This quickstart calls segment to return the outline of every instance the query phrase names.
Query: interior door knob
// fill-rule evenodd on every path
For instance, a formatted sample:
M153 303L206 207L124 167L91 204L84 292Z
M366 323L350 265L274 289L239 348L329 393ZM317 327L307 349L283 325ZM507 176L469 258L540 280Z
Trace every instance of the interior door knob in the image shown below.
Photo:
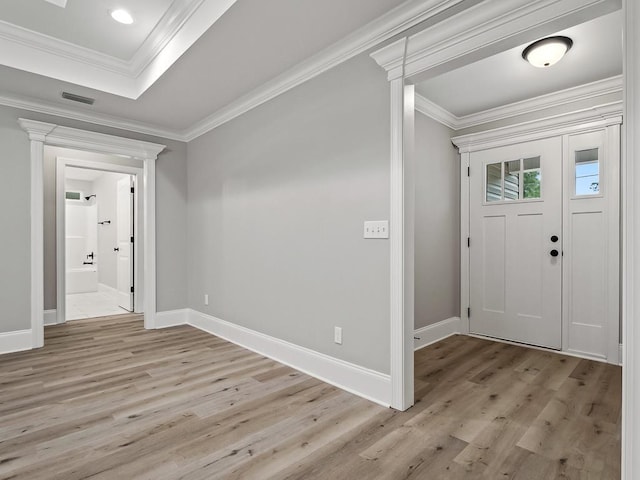
M554 249L550 251L550 255L553 257L557 257L559 254L558 250Z
M119 252L120 248L119 250L119 247L115 247L113 250L115 251L113 252Z
M556 243L559 239L557 235L552 235L550 238L551 242Z

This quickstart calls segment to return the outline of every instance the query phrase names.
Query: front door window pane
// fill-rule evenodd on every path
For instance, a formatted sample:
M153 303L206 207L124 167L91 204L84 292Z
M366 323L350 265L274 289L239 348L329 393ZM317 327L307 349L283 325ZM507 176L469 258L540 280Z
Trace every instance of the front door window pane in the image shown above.
M575 196L595 195L600 193L599 165L598 152L598 148L576 151L575 154Z
M523 199L536 199L541 198L541 181L540 156L523 159Z
M502 199L502 163L494 163L492 164L487 164L486 169L486 202L501 201Z
M520 160L511 161L505 162L504 193L505 200L518 200L520 197Z

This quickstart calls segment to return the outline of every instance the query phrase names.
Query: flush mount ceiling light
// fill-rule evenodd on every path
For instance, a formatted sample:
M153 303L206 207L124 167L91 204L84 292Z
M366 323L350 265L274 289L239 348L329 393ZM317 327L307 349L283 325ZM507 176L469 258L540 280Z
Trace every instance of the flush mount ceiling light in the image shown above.
M542 39L535 42L526 47L522 53L522 57L532 65L539 68L545 68L553 65L559 61L569 50L572 46L573 42L570 38L563 36L555 36Z
M124 24L128 25L132 24L134 20L130 13L123 9L116 9L118 10L113 10L111 13L112 18L118 22Z

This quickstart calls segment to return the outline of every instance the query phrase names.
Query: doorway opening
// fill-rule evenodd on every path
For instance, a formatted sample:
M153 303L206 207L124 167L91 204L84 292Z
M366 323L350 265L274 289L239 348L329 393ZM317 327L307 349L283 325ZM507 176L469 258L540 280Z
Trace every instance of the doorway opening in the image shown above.
M57 325L71 320L120 314L144 312L144 282L143 267L144 263L143 230L145 222L142 198L144 189L139 179L142 174L141 161L54 147L45 147L45 167L55 167L55 231L56 321ZM45 288L45 299L52 293Z
M65 321L130 313L134 312L136 258L134 252L136 232L135 221L138 215L135 211L135 175L84 168L68 166L63 168L64 180L65 284Z

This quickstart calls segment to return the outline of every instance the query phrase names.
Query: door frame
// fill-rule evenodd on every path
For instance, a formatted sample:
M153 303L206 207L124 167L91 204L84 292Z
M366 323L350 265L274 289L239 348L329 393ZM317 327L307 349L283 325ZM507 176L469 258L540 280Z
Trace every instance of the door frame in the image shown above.
M143 168L123 165L106 160L102 161L77 159L59 156L56 160L56 286L56 324L62 324L66 322L66 240L65 229L66 225L65 174L65 167L74 167L133 175L136 188L136 192L144 173ZM134 242L134 284L145 293L144 280L140 260L144 263L144 255L140 256L139 251L139 242ZM144 313L144 297L141 302L138 294L134 296L134 313ZM139 212L137 192L134 196L134 217L138 218ZM145 221L144 212L142 212L143 226Z
M390 159L391 169L403 168L402 150L392 146L403 142L404 129L395 105L403 104L405 97L403 86L406 79L418 79L424 75L435 75L553 33L570 25L569 21L579 18L594 17L619 8L620 0L556 0L515 0L508 2L479 2L458 14L454 14L410 37L401 39L371 54L372 58L386 71L390 85L391 104L390 131L392 149ZM634 351L640 344L640 328L635 325L640 313L640 217L640 169L632 160L640 155L640 45L640 6L635 0L622 0L623 20L623 88L624 96L621 171L623 180L621 189L622 255L621 269L623 344L623 389L622 470L623 478L629 480L640 474L640 413L634 409L640 400L640 355ZM390 310L390 329L403 332L399 337L391 336L391 396L393 408L405 410L413 404L413 397L406 395L408 385L413 385L413 380L402 366L413 360L413 351L405 348L407 336L413 335L403 314ZM391 303L397 295L404 299L409 298L404 290L404 283L393 272L406 266L402 250L391 247ZM398 222L390 225L390 236L403 237L405 229L412 219L400 218ZM404 192L403 175L391 176L392 188ZM401 195L391 195L391 210L403 208Z
M510 126L451 138L452 143L458 148L461 159L460 179L461 189L460 257L461 261L461 296L460 300L461 316L460 332L466 334L470 333L470 321L467 308L470 304L470 251L467 240L470 236L470 178L468 174L471 154L477 151L510 145L519 144L551 137L558 137L622 125L623 101L604 106ZM606 308L610 313L607 331L610 336L607 346L607 358L609 362L619 364L619 295L615 298L609 298ZM568 298L563 294L562 303L563 320L562 325L562 354L578 355L568 350L567 338L568 326L565 321ZM608 142L606 146L606 166L616 162L613 155L619 155ZM619 242L619 231L609 233L609 244L617 246ZM563 222L565 216L566 200L563 193L562 207ZM610 216L618 218L618 209L611 208ZM602 357L589 357L602 362ZM563 228L563 243L567 239ZM604 173L605 178L610 174L607 169ZM622 263L619 258L615 268ZM564 158L565 144L561 153ZM617 196L617 192L610 192L613 196ZM563 272L563 290L565 272Z
M144 293L144 326L148 329L156 329L156 245L155 162L159 153L166 149L164 145L67 127L23 118L18 118L19 126L28 134L30 142L30 249L31 280L30 284L32 347L37 348L44 346L44 163L44 146L46 145L114 155L118 155L143 161L144 209L144 276L145 280Z
M128 282L129 288L126 293L128 300L128 306L127 311L132 311L138 313L138 308L136 308L136 303L140 295L135 293L135 290L143 290L136 279L137 263L139 259L138 246L140 243L134 240L137 235L138 229L135 224L139 219L137 213L137 176L128 175L130 176L122 178L116 182L116 207L115 226L117 247L118 249L116 257L116 293L120 293L118 284L120 275L120 261L119 257L122 252L120 248L120 203L123 202L127 205L128 211L128 225L127 244L133 243L132 249L130 244L129 253ZM126 195L121 198L120 186L121 182L126 189ZM118 303L121 308L123 307Z
M407 282L407 273L413 270L413 250L404 248L411 245L409 239L414 229L414 221L408 200L413 189L413 178L407 173L412 170L411 144L405 145L405 140L412 137L405 125L406 106L415 104L414 91L406 86L554 33L565 28L620 9L620 0L512 0L505 2L482 0L463 10L451 9L442 14L443 18L415 34L397 40L371 53L371 57L386 71L390 87L391 110L390 115L391 166L390 205L390 348L391 406L404 411L414 404L413 381L413 282ZM624 12L626 25L632 25L640 16L630 1L625 3ZM633 73L627 69L624 88L628 89ZM624 45L627 63L636 61L630 57L628 42ZM466 321L466 309L461 312L462 324ZM462 285L461 296L468 295ZM469 202L463 195L461 202ZM634 40L640 43L640 35Z

